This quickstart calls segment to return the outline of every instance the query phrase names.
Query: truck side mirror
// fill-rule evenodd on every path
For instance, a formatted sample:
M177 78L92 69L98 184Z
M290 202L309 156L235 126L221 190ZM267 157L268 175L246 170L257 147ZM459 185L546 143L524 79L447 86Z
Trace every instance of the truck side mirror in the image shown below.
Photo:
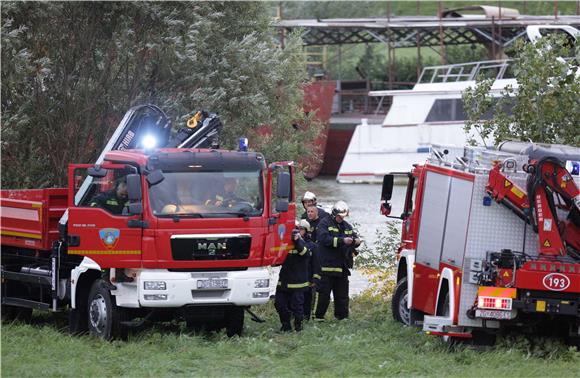
M385 201L386 202L390 200L391 200L392 194L393 189L394 177L392 174L388 174L384 176L383 180L381 197L381 201Z
M146 176L146 179L149 185L152 186L156 185L160 183L164 180L164 176L161 170L157 169L152 171Z
M286 199L287 203L290 196L291 188L291 183L290 174L287 172L280 172L277 178L277 190L276 196L280 199Z
M275 210L277 212L287 212L289 207L289 204L288 199L279 199L276 201Z
M88 168L87 173L90 176L94 178L102 178L106 176L108 172L108 170L103 168L99 165L96 165L93 167Z
M128 199L132 202L137 202L141 201L142 197L141 180L141 176L138 174L128 174L126 178L127 184L127 189Z
M134 215L141 215L143 212L143 207L141 202L131 202L130 204L129 202L128 208L129 214Z

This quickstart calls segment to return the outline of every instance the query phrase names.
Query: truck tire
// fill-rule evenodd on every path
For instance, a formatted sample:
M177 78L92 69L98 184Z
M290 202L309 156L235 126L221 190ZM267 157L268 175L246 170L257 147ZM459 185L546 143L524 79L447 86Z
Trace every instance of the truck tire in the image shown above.
M395 320L406 325L411 325L411 311L407 308L408 300L408 290L407 277L403 277L397 284L391 301L392 313L394 320Z
M241 336L243 331L244 319L245 311L244 307L235 306L237 307L230 308L226 313L226 320L225 318L226 326L226 332L228 337L232 337L236 335Z
M123 310L117 306L113 297L102 279L98 279L93 283L88 297L87 308L88 329L90 334L105 340L125 339L127 335L127 328L122 326L123 316Z

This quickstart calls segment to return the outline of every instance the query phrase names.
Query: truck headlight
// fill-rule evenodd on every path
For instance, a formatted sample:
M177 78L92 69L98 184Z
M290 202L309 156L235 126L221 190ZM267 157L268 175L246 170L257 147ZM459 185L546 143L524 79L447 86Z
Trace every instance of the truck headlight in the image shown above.
M269 286L269 279L256 279L255 282L255 288L268 288Z
M166 290L166 282L162 281L144 281L144 289L147 290Z
M252 297L255 298L265 298L269 297L269 292L253 292Z

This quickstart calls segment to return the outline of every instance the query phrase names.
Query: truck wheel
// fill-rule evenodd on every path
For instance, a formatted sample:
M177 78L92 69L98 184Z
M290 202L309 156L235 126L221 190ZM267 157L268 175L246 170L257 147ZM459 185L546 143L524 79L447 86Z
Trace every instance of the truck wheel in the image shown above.
M239 307L237 306L230 309L226 312L226 332L228 337L232 337L236 335L241 336L242 334L244 322L244 307Z
M408 302L408 292L407 277L403 277L398 283L396 287L393 295L391 304L392 306L392 313L394 320L395 320L406 325L411 325L411 311L407 308Z
M118 308L113 298L102 279L97 279L92 286L88 298L88 303L87 307L88 311L88 329L90 334L106 340L121 339L126 338L127 332L127 328L121 325L122 318L122 309Z

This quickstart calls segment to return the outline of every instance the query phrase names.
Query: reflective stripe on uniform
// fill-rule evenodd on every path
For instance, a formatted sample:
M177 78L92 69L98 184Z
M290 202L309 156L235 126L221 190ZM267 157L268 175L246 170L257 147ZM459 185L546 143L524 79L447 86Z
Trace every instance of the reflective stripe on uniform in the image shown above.
M287 288L291 289L294 288L302 288L307 287L311 284L308 282L304 282L306 283L291 284L287 284Z
M313 308L316 314L318 312L317 310L319 295L318 291L316 291L315 294L315 298Z
M339 238L335 237L333 239L333 247L336 248L338 247L338 239Z
M298 253L300 256L303 256L308 250L305 246L302 251Z
M317 274L313 274L313 278L317 279L321 279L321 276Z
M346 230L343 232L347 235L349 235L353 234L353 231L351 230Z
M323 272L342 272L343 270L342 268L338 267L322 267L321 270Z
M339 229L335 227L330 226L329 228L328 226L328 230L331 231L339 232Z
M296 254L298 253L297 250L293 249L291 250L290 251L289 249L288 254Z
M118 204L117 200L113 199L110 199L105 202L108 205L118 205Z

